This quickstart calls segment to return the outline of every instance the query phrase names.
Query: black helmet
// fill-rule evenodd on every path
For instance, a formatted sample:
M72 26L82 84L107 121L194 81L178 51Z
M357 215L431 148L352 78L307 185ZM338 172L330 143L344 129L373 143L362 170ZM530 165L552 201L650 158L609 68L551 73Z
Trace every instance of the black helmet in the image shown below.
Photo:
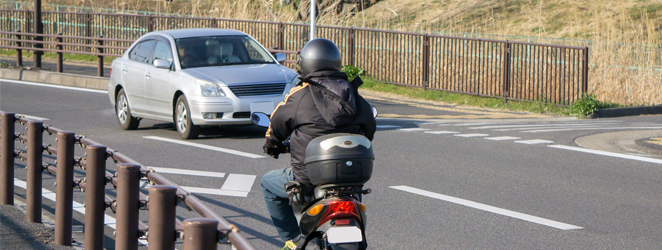
M304 46L299 55L298 63L303 77L306 77L308 74L320 71L333 71L340 72L342 68L342 56L337 46L332 41L322 38L318 38L310 41Z

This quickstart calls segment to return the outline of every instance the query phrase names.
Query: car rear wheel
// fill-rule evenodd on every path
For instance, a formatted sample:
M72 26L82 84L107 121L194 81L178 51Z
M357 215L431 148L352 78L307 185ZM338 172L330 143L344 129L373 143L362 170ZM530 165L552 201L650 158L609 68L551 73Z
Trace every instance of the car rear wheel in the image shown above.
M198 137L200 131L200 127L193 124L190 115L190 110L188 105L187 100L183 94L178 99L175 108L174 124L181 138L186 139L194 139Z
M120 127L125 130L134 130L138 128L140 121L139 119L132 116L130 112L130 105L126 96L125 92L122 88L118 94L116 100L116 114Z

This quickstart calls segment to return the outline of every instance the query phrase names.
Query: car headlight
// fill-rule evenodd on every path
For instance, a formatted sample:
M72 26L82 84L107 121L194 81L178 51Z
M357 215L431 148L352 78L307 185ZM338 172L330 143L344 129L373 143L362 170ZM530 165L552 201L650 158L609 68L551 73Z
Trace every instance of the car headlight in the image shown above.
M199 80L198 80L194 83L196 83L196 87L200 90L199 94L200 96L211 97L222 97L226 96L225 94L219 85L210 82Z
M295 77L294 77L290 83L290 87L293 88L297 86L299 84L300 80L298 77L299 76Z

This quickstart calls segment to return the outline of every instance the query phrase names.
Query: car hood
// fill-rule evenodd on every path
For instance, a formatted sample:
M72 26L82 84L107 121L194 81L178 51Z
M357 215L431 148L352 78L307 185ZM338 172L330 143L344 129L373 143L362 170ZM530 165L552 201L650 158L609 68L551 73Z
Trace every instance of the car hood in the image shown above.
M258 64L254 65L233 65L223 66L205 67L184 69L183 71L194 78L221 84L230 85L249 83L283 82L288 83L297 75L291 70L283 66L276 64Z

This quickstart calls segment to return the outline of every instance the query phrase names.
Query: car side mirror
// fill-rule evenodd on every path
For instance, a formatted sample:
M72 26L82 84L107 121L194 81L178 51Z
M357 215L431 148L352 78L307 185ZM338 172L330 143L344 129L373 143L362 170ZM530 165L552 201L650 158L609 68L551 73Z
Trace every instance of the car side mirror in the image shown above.
M261 127L269 127L270 123L270 119L269 116L264 113L258 112L251 114L251 120L253 124L258 126Z
M169 61L165 59L156 59L155 61L154 59L153 65L157 68L166 69L170 69L171 65Z
M378 112L376 108L375 107L371 107L372 113L373 113L373 117L376 118L378 116Z
M280 64L284 63L287 59L285 54L283 53L275 53L274 55L276 59Z

